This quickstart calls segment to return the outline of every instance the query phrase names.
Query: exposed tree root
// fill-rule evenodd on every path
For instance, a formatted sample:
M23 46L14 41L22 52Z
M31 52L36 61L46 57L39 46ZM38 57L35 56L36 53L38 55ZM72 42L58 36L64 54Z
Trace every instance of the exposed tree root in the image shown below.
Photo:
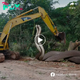
M76 40L75 42L70 41L68 49L68 51L73 50L78 50L79 44L80 46L80 41Z
M3 53L0 53L0 62L3 62L5 59L5 57Z
M19 52L15 52L7 50L5 53L6 55L4 56L8 59L11 59L16 60L20 58L20 56Z

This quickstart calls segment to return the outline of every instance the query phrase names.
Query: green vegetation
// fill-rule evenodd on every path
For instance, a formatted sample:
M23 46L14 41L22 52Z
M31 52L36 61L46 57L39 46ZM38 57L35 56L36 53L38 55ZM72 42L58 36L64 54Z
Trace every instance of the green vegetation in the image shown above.
M4 78L4 80L8 77L2 76L1 79L3 80Z
M66 45L61 44L59 47L55 47L55 42L58 42L45 24L42 20L41 18L36 19L17 26L12 29L10 33L9 41L10 45L10 49L14 51L18 51L22 54L21 55L25 56L25 55L29 56L34 57L37 52L38 54L38 51L35 46L34 41L34 36L36 32L35 29L35 25L37 24L41 25L42 29L42 35L43 33L47 40L47 41L45 45L44 44L45 52L47 52L52 50L56 50L61 51L67 50L68 46L70 41L80 40L80 35L79 30L80 32L80 25L79 27L80 21L80 8L79 10L80 6L80 0L77 1L78 5L77 4L76 9L69 9L70 3L66 6L61 8L53 9L51 6L59 2L55 1L53 3L53 0L29 0L25 1L27 0L22 0L23 4L22 3L20 7L24 7L23 8L22 12L20 9L20 11L16 10L8 10L7 14L2 13L1 15L0 13L0 31L2 31L4 26L6 25L7 21L11 20L13 18L19 14L23 13L38 6L40 6L44 8L51 18L54 23L57 27L60 33L61 32L65 32L66 34ZM11 3L12 0L5 0L5 2ZM19 2L19 1L21 2L21 0L14 0L14 2ZM35 12L37 12L35 11L33 12L31 12L31 14Z

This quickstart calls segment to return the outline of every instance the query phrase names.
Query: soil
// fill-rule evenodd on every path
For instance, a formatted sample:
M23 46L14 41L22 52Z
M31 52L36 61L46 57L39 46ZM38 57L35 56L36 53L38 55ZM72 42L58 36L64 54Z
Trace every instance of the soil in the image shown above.
M0 63L0 80L80 80L80 64L77 64L69 62L49 62L39 61L33 58L27 57L23 58L19 59L21 60L6 60L2 63Z

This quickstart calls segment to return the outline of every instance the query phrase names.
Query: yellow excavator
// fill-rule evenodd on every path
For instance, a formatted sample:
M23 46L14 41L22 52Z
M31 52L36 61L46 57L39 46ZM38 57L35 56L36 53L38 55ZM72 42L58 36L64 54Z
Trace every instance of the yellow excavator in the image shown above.
M8 55L9 56L14 55L13 58L14 59L18 59L19 58L19 54L17 53L13 53L7 50L9 50L8 37L9 39L10 30L17 25L21 24L34 19L41 17L42 19L50 30L54 35L55 36L61 41L65 40L65 33L63 32L59 32L57 29L57 27L53 28L54 23L52 21L44 9L40 7L36 7L36 8L30 10L22 14L17 16L9 21L8 21L3 30L0 34L0 50L1 54L0 55L1 55L0 60L0 62L5 60L5 56ZM30 15L26 15L26 14L31 12L35 10L36 9L38 9L38 12Z

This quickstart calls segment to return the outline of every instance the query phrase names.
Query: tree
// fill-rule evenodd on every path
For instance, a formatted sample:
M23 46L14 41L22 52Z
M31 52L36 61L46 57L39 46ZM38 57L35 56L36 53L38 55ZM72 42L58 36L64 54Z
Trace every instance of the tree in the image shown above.
M1 13L0 16L0 31L2 32L3 29L9 19L7 15L5 13Z

